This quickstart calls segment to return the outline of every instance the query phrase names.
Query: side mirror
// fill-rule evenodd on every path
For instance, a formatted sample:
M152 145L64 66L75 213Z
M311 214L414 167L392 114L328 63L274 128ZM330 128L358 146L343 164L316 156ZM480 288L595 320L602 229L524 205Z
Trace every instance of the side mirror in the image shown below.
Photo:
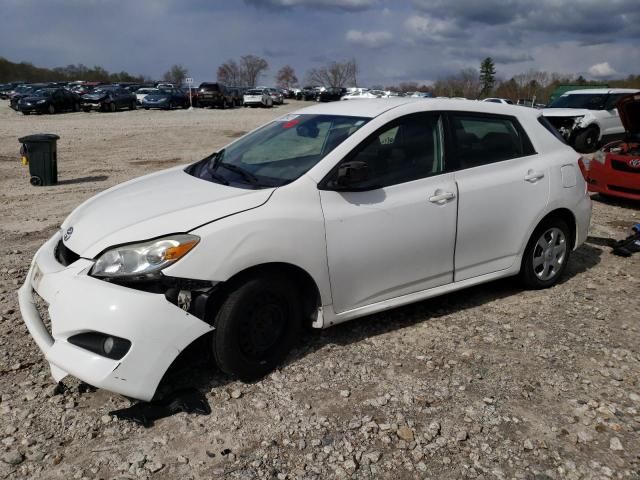
M368 179L369 168L367 162L357 161L348 161L339 166L336 184L337 183L338 187L347 188L358 184Z

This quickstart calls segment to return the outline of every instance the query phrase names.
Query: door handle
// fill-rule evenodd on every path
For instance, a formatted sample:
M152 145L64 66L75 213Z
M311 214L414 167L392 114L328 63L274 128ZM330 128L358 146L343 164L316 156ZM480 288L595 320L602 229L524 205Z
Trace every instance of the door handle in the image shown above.
M531 170L529 170L524 178L524 180L530 182L530 183L534 183L543 178L544 178L544 173Z
M436 190L435 194L433 196L429 197L429 201L433 203L442 204L443 204L452 199L455 198L455 194L451 192L443 192L440 190Z

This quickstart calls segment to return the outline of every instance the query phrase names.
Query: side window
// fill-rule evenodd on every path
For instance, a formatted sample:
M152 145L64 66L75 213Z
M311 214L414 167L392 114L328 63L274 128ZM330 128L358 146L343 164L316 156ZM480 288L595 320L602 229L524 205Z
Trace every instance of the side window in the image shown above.
M452 114L451 117L453 157L457 160L460 168L470 168L482 165L525 156L535 153L526 135L515 119L508 117L473 115Z
M429 114L414 114L402 118L391 123L363 142L344 162L364 162L367 166L367 178L360 183L351 186L363 189L384 187L407 182L431 176L442 172L444 168L442 153L442 124L439 115Z
M611 110L615 108L617 103L624 94L611 94L607 96L607 98L604 107L605 110Z

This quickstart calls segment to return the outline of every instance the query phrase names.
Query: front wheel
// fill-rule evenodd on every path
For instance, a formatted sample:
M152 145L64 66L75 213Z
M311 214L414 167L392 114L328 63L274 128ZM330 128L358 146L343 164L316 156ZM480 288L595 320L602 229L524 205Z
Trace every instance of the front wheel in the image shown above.
M561 218L551 218L540 224L533 233L525 250L520 273L522 281L527 288L534 289L549 288L557 283L566 269L571 250L571 235L568 225Z
M249 279L235 286L216 314L213 341L213 352L215 361L220 369L245 381L252 381L260 378L274 369L284 358L297 341L301 327L301 308L294 284L284 277L269 275L261 275Z
M575 148L578 152L583 153L592 153L598 148L599 132L596 127L590 127L576 135L575 140Z

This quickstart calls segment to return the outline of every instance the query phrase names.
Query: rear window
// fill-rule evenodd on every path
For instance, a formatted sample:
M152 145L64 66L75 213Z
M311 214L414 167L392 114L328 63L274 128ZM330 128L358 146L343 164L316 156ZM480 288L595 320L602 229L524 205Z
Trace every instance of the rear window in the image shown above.
M220 87L219 84L201 84L199 88L204 91L216 92L220 91Z
M251 89L246 92L246 95L261 95L263 94L263 90L255 89Z
M553 136L564 144L568 144L556 128L543 116L539 116L538 118L538 122L546 128Z

